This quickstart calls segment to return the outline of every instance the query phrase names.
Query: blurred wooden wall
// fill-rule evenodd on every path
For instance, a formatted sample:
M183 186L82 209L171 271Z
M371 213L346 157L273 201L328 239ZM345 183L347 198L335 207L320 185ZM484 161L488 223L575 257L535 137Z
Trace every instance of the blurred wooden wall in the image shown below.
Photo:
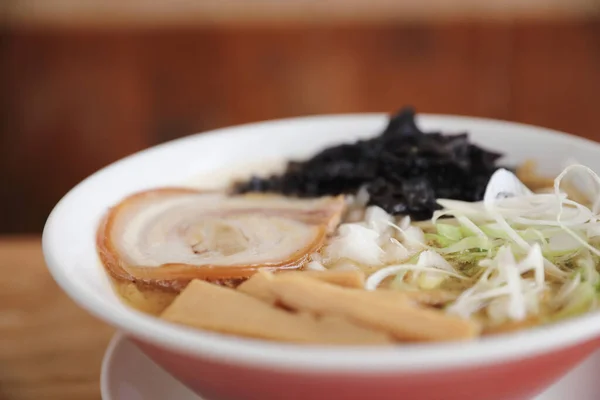
M401 24L322 25L315 27L222 27L128 30L3 29L0 40L0 232L39 232L52 206L79 180L118 158L160 142L204 130L246 122L308 114L374 111L391 111L411 103L421 112L452 113L506 119L546 126L600 140L599 96L600 92L600 23L596 18L565 21L531 22L468 22Z

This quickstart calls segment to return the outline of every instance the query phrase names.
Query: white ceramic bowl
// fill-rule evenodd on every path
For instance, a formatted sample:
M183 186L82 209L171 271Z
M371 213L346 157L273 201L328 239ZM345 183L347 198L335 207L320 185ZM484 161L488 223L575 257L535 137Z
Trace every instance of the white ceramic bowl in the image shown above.
M381 132L388 120L384 114L358 114L287 119L228 128L176 140L135 154L98 171L71 190L57 205L48 219L43 236L43 249L49 269L57 282L76 302L93 314L125 332L157 363L194 390L211 399L362 399L366 398L471 399L528 398L540 392L600 345L600 313L591 314L555 325L466 343L402 345L395 348L329 348L321 346L296 346L232 337L171 325L127 307L114 294L95 251L95 232L100 218L107 208L131 193L145 189L187 182L195 176L226 167L270 159L307 157L326 146L372 136ZM572 157L600 172L600 145L587 140L537 127L498 121L453 116L421 115L417 121L424 130L440 130L446 133L468 131L473 142L508 155L504 160L508 165L534 158L544 173L556 174L563 168L562 162Z

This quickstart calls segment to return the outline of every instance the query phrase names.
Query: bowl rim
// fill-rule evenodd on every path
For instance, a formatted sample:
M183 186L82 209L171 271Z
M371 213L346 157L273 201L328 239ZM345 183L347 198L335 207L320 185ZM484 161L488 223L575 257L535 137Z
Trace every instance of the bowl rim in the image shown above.
M535 356L600 338L600 313L592 313L555 324L504 335L483 338L470 342L461 342L401 345L392 348L347 346L334 347L286 344L236 337L174 325L144 314L124 305L120 307L107 307L99 298L92 296L75 283L62 264L60 253L64 250L54 244L60 232L61 219L69 213L67 206L74 193L87 190L100 175L117 168L123 163L172 146L183 146L190 141L201 140L212 135L237 134L249 128L267 127L274 124L291 124L304 121L356 118L388 118L388 113L357 113L308 116L273 120L240 125L218 129L177 139L154 146L121 159L103 168L86 178L67 193L55 206L48 218L42 236L43 253L51 274L60 287L78 304L92 314L120 329L128 335L143 341L169 350L202 358L260 368L275 368L283 370L316 372L321 371L372 374L386 372L414 372L462 367L467 368ZM594 146L600 154L600 144L580 137L536 126L493 119L450 115L418 113L418 119L425 119L484 125L531 131L568 139L579 146Z
M115 355L119 348L125 344L124 341L126 339L122 332L117 331L112 336L106 348L101 362L100 383L101 399L113 399L110 393L111 383L111 371L115 362Z

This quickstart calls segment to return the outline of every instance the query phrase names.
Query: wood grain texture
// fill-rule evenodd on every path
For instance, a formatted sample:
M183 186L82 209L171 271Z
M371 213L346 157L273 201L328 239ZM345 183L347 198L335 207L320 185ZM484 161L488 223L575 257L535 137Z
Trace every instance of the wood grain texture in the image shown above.
M113 329L95 319L79 308L60 290L47 271L42 256L40 239L36 236L26 237L0 237L0 272L4 278L0 282L0 400L100 400L99 381L101 360Z
M596 140L600 140L600 120L598 116L598 97L600 89L600 22L577 25L564 25L556 26L551 30L541 30L533 26L521 26L514 30L514 54L511 65L512 94L511 98L512 118L518 121L546 126Z
M261 27L201 27L193 28L101 31L5 30L0 34L0 172L0 182L11 190L0 190L0 207L7 211L0 214L0 232L39 232L53 205L78 181L110 162L151 145L196 132L240 123L310 114L380 111L391 112L405 104L414 104L419 111L480 116L528 122L600 140L600 121L596 116L596 98L600 88L600 21L592 19L567 22L479 22L382 24Z

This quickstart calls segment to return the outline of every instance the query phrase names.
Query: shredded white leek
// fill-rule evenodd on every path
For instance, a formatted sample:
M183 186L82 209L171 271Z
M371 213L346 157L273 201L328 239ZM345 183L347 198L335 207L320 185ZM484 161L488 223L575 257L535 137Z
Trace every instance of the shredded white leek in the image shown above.
M559 208L558 213L556 217L556 222L568 233L583 246L585 247L593 253L600 256L600 251L592 246L564 224L561 220L563 213L564 209L563 202L559 202ZM554 185L554 191L557 196L560 194L560 184L563 178L572 170L581 168L589 172L592 177L597 184L600 185L600 179L590 168L580 165L570 165L561 172L555 180Z
M369 207L364 214L363 222L344 224L339 228L338 233L322 251L324 258L312 257L307 269L338 268L363 269L370 267L379 268L366 279L365 289L374 290L386 279L393 278L389 287L404 290L430 289L444 284L448 279L463 281L465 289L457 299L446 307L447 312L466 317L480 311L486 312L491 320L498 323L508 320L521 320L539 312L541 295L558 283L561 287L553 302L555 308L566 314L574 313L600 298L594 291L600 291L600 276L595 257L600 255L600 250L590 244L590 238L600 236L600 178L589 168L578 165L570 165L555 179L553 193L534 194L509 171L499 170L491 178L482 202L473 202L439 199L442 210L435 212L431 220L433 232L412 225L409 216L398 220L378 207ZM578 177L581 183L585 177L594 182L587 192L593 203L591 209L570 199L560 190L561 182L572 171L583 172ZM449 223L443 223L441 218L448 218Z
M543 271L540 266L543 260L538 246L534 246L525 258L520 262L516 261L511 249L507 246L502 246L495 258L482 261L481 266L488 269L477 282L469 289L463 292L459 298L447 308L448 312L467 317L490 303L492 299L507 297L507 302L496 302L495 314L501 314L500 304L506 304L503 316L508 319L521 320L525 318L531 308L537 307L537 303L533 301L526 302L526 298L531 291L540 291L544 286ZM536 271L536 279L533 285L526 279L522 278L522 274L532 269Z
M557 308L564 304L566 301L572 294L575 290L581 283L581 274L576 274L574 278L563 285L554 297L553 302Z
M387 221L387 224L398 232L406 243L408 247L417 248L427 248L427 245L425 243L425 237L423 231L419 228L415 226L409 226L404 229L391 221Z
M368 278L365 283L365 290L374 290L387 278L395 275L399 272L410 271L439 273L455 277L461 279L465 279L457 273L434 267L428 267L411 264L403 264L399 265L394 265L383 268L372 274Z
M340 226L338 230L338 235L332 239L323 252L329 262L341 259L349 259L368 266L377 266L381 265L384 254L378 243L379 233L372 229L364 226L358 223L348 223Z

